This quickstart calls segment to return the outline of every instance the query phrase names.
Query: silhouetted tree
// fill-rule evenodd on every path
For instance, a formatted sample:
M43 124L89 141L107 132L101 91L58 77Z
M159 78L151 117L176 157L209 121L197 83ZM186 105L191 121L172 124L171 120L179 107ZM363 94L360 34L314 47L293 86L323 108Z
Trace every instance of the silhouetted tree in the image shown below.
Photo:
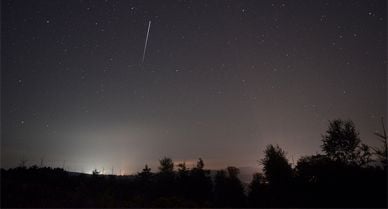
M244 188L241 181L238 177L239 169L235 167L227 167L227 173L223 170L217 171L215 178L215 203L217 207L244 207L246 203L245 198Z
M296 180L298 183L297 188L298 197L302 198L299 202L298 207L313 207L320 203L320 207L333 207L334 204L337 207L366 207L381 205L380 198L382 188L381 183L384 182L382 172L375 168L369 167L371 166L364 167L359 164L350 164L332 159L325 155L306 156L299 159L296 168Z
M204 169L205 165L203 159L199 158L196 165L190 172L190 183L189 183L191 190L191 198L193 198L199 205L197 206L204 207L208 207L210 203L209 203L211 199L212 187L213 187L212 182L210 175L210 171Z
M149 181L153 174L152 175L151 168L149 168L147 164L146 164L144 168L143 168L141 172L138 173L138 177L139 177L141 181Z
M177 180L178 188L180 195L186 198L190 195L191 191L191 189L189 183L189 174L190 170L188 169L187 168L185 162L178 164Z
M345 174L339 170L342 170L346 164L334 160L325 155L318 154L316 155L300 157L295 168L296 173L296 177L298 197L303 199L298 207L310 207L314 206L317 202L321 202L321 207L327 207L331 205L330 201L332 201L338 196L337 192L334 188L338 189L339 185L343 183L341 180Z
M226 207L228 206L228 202L227 197L228 199L227 188L227 178L225 170L218 170L220 171L216 171L214 182L214 203L216 207Z
M369 146L365 144L361 143L356 149L355 154L356 156L355 163L361 166L364 166L369 164L372 160L372 154L370 150L371 150Z
M248 188L248 199L245 193L243 184L239 178L239 169L235 167L228 167L224 170L217 171L213 182L210 175L210 171L205 169L205 162L200 157L194 168L188 169L185 163L180 163L175 171L173 161L169 158L164 158L160 160L159 172L153 174L146 164L143 170L134 176L115 176L100 175L96 168L91 175L66 171L61 168L39 167L34 165L27 168L22 163L20 167L0 170L1 186L1 207L8 208L34 207L38 208L61 207L71 208L78 207L94 208L99 207L180 207L259 207L293 207L297 208L314 207L378 207L387 208L386 195L387 172L379 166L368 164L370 157L369 147L359 142L357 147L350 153L353 155L351 163L323 154L302 157L298 161L296 167L292 169L286 157L286 153L279 146L268 145L265 150L265 157L261 161L263 168L263 174L255 174Z
M173 172L174 168L174 166L173 161L169 158L165 157L158 162L160 162L159 171L162 173L169 173Z
M267 199L266 195L266 191L267 187L265 182L265 178L263 174L259 173L254 173L253 176L251 183L249 184L248 191L248 196L249 206L252 207L264 207L268 206L265 201Z
M381 120L383 132L382 134L377 132L374 134L380 138L379 140L381 141L383 145L379 148L373 148L379 160L382 164L385 169L387 169L388 163L388 147L387 136L386 132L383 118L381 118Z
M278 146L268 145L264 151L265 155L264 159L260 160L263 166L263 171L266 179L269 185L268 195L269 199L268 201L271 206L280 207L287 207L292 200L291 193L292 171L291 166L286 157L286 153Z
M342 163L349 164L355 164L361 166L366 165L371 162L371 155L370 148L368 145L361 143L361 140L353 122L349 120L346 121L338 119L337 120L331 121L328 129L322 140L323 143L321 147L327 156L331 159Z
M146 164L142 171L137 174L134 184L135 183L137 189L136 190L136 200L134 200L139 206L143 207L150 206L148 205L150 201L154 196L153 180L153 176L154 176L147 164Z
M228 175L227 183L229 192L228 196L230 196L230 205L228 206L235 207L244 207L245 205L245 193L243 185L241 181L238 177L240 171L238 168L230 166L231 167L227 167Z
M360 140L358 131L356 130L353 122L349 120L345 121L338 119L330 122L329 127L325 135L321 136L323 137L322 141L323 143L322 148L328 157L334 160L339 161L346 163L354 162L356 159L356 149L359 145L361 140Z
M164 195L162 197L166 200L168 196L174 196L176 193L175 175L174 170L174 164L172 160L170 158L164 157L164 158L160 160L159 173L157 174L156 185L156 193L160 195Z
M187 169L186 164L185 162L178 164L178 176L182 178L188 178L189 174L189 169Z
M197 164L196 168L202 170L203 170L204 166L204 162L203 162L202 158L199 158L197 162Z
M273 185L274 186L283 186L286 184L288 184L292 176L292 169L286 157L286 153L277 145L276 146L270 145L268 145L264 151L265 155L264 159L261 160L261 164L263 165L263 169L265 176L265 177L269 184Z
M327 169L333 165L334 161L333 161L325 155L317 154L318 155L306 156L302 157L299 159L295 168L297 175L297 176L302 182L310 184L315 184L322 181L322 179L320 178L327 176L328 173L325 173L325 169L327 172Z

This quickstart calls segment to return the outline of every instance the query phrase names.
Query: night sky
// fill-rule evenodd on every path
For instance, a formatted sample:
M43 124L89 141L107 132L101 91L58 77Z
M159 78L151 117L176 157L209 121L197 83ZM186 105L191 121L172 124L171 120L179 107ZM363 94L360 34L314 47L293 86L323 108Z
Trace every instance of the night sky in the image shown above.
M147 163L155 170L159 159L167 155L177 162L184 161L190 166L198 157L202 157L207 168L217 169L230 166L259 168L258 163L267 144L278 144L287 151L290 160L320 152L321 138L328 126L328 121L338 118L353 120L361 135L363 142L369 145L378 145L378 139L372 133L381 129L380 118L386 116L387 96L386 0L350 1L306 1L220 1L188 0L184 1L48 0L3 0L1 11L1 168L15 167L23 160L27 160L27 165L40 164L62 167L72 171L89 172L95 168L116 173L136 173ZM148 24L152 20L144 63L142 59Z

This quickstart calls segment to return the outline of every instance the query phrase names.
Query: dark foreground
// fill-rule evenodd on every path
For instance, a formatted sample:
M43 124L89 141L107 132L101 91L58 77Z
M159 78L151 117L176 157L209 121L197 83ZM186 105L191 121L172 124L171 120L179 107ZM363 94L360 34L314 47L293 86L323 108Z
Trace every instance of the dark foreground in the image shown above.
M209 172L199 167L191 169L181 169L177 172L163 171L152 173L147 169L135 176L128 177L108 175L91 175L83 174L75 175L61 169L41 168L35 167L25 168L21 167L7 170L1 169L1 207L138 207L358 207L377 207L386 208L386 173L381 169L374 167L365 168L334 165L327 165L326 170L319 170L319 165L307 168L299 167L299 174L295 174L293 178L286 180L280 185L271 185L263 179L263 175L257 174L246 191L236 176L238 170L230 166L226 171L219 171L211 177Z
M362 143L352 121L336 120L330 123L329 128L322 140L322 149L323 153L300 158L294 167L288 162L285 151L278 146L268 145L264 151L265 157L259 162L263 167L263 173L256 173L247 187L238 179L239 169L235 167L228 167L224 170L212 172L206 169L203 161L200 157L196 166L188 169L184 163L175 166L171 158L161 158L158 171L154 172L146 165L144 169L136 175L130 176L99 175L97 170L91 175L70 173L62 169L32 166L28 168L22 165L16 169L1 170L1 207L77 207L216 207L313 207L326 208L330 207L341 208L387 208L387 183L388 149L386 133L384 128L384 135L380 135L384 146L380 148L373 148L374 152L370 152L370 147Z

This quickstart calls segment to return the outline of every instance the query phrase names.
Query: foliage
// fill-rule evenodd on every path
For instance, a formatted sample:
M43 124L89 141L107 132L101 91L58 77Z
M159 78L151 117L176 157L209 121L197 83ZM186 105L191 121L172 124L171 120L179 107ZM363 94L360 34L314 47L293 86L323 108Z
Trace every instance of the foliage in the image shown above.
M356 130L353 122L348 120L346 121L338 119L330 122L329 127L325 135L323 135L322 143L322 149L326 154L330 158L334 160L339 161L346 163L350 163L355 162L356 158L356 150L360 143L359 133Z
M252 180L249 185L248 190L248 202L250 206L255 207L266 207L267 203L266 205L265 199L269 199L265 196L267 192L268 193L266 190L267 190L267 188L264 175L260 173L254 173L253 176Z
M164 157L164 158L160 160L160 164L159 169L161 173L172 173L174 168L174 166L173 162L171 158Z
M261 160L261 164L263 165L263 169L266 179L267 180L269 184L271 184L275 186L283 184L287 184L292 176L292 169L286 157L286 154L278 145L274 146L272 145L268 145L264 151L265 155L264 159Z
M223 170L212 172L206 170L204 161L199 158L195 167L188 169L185 163L179 163L175 171L172 159L166 157L161 159L158 171L154 174L146 164L143 170L134 176L118 176L101 174L95 169L92 175L71 173L59 168L40 167L36 166L26 167L24 162L20 167L8 169L1 169L1 207L5 208L14 207L33 207L40 208L59 207L63 208L132 207L181 207L203 208L214 207L268 207L348 207L353 208L374 207L387 208L386 171L380 167L368 164L373 158L368 146L361 143L353 123L340 121L336 121L330 124L328 132L323 141L324 153L301 157L293 170L286 157L286 152L277 145L268 145L264 151L265 157L260 161L263 166L263 173L255 173L252 180L247 187L239 178L239 168L230 166Z
M368 165L372 160L372 155L370 147L368 145L361 143L361 145L357 147L355 154L356 156L355 162L359 165L361 166Z
M377 136L379 140L382 144L383 145L377 148L371 148L374 150L374 154L376 155L378 159L381 163L384 168L387 169L388 165L388 146L387 135L383 118L381 118L382 127L383 131L382 134L377 132L374 134Z

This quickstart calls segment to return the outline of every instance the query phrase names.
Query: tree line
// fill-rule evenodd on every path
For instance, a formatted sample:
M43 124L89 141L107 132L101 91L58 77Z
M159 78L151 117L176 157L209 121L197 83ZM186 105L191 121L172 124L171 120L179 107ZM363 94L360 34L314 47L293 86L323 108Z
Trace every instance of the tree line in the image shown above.
M188 168L185 163L175 165L172 159L165 157L159 161L158 172L153 172L146 164L144 169L131 178L126 178L113 175L100 175L97 170L91 175L82 174L75 177L62 169L45 167L32 166L28 168L24 166L6 170L1 169L1 207L8 207L387 207L387 164L386 133L380 134L383 144L381 148L370 147L362 142L353 122L338 119L330 122L328 129L322 137L322 153L301 157L293 168L289 162L283 149L277 145L269 145L265 147L264 156L259 162L263 167L262 172L255 173L251 182L246 186L239 178L239 168L231 166L221 170L213 171L206 169L203 159L199 158L194 168Z

